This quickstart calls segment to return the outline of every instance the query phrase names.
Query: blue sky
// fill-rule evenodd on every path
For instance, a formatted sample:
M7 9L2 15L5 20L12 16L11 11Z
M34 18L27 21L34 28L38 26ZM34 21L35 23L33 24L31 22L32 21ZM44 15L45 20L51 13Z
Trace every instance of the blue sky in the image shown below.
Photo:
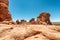
M42 12L49 12L51 15L50 20L53 22L60 22L60 0L9 0L9 10L11 14L14 21L16 21L18 19L19 20L24 19L28 21L29 20L32 18L33 18L37 19L35 18Z

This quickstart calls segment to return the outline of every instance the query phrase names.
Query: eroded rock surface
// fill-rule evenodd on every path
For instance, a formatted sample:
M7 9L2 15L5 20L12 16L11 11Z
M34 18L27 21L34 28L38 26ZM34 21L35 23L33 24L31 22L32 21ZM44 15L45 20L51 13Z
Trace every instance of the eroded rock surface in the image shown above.
M29 22L29 23L33 24L37 24L35 22L35 19L33 17Z
M37 24L46 24L44 25L48 24L51 25L52 24L50 20L50 14L46 12L42 12L37 18Z
M0 24L0 40L60 40L60 26L50 25L12 25Z
M12 20L11 15L8 9L9 4L8 0L0 0L0 21L8 21Z

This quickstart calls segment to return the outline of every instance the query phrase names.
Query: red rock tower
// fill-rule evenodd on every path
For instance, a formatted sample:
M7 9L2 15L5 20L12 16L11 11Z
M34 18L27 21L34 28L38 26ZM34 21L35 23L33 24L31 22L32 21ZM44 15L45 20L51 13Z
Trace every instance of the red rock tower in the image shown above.
M8 0L0 0L0 21L8 21L12 20L11 16L8 9L9 4Z

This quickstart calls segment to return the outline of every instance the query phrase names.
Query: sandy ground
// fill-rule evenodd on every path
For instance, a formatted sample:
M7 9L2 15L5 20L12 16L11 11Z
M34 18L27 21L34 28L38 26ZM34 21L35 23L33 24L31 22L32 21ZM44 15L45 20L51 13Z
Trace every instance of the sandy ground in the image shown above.
M60 26L52 25L12 25L0 24L0 40L60 40Z

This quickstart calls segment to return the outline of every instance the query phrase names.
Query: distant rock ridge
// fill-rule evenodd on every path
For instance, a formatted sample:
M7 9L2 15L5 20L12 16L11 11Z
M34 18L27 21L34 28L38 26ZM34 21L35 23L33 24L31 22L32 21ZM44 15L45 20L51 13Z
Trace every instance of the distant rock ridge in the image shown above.
M50 13L46 12L43 12L38 15L36 21L35 18L30 19L28 23L26 20L21 20L21 22L18 20L16 20L16 23L19 24L37 24L41 25L39 24L48 25L52 25L51 21L50 20Z

